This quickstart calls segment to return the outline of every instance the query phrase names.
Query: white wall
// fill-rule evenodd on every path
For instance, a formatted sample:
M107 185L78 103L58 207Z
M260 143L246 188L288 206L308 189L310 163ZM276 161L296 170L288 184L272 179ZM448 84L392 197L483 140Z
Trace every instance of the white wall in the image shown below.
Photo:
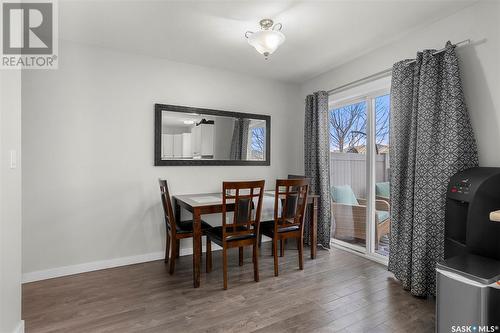
M85 46L69 42L60 42L60 69L51 71L25 71L22 78L23 106L22 124L23 128L23 273L27 273L102 260L163 252L165 230L157 181L158 177L168 178L172 194L220 191L222 180L253 179L265 179L269 188L274 188L274 180L297 168L300 159L287 147L299 145L303 136L290 135L288 128L300 112L298 86L237 74L230 72ZM272 149L271 166L249 167L236 166L153 167L154 102L272 115ZM183 247L192 245L188 241Z
M21 149L21 72L16 70L0 70L0 332L23 332L23 325L21 318L21 229L22 225L21 210L21 167L20 163ZM17 166L14 170L10 168L10 153L13 149L17 152Z
M465 96L479 148L480 162L481 166L500 166L500 151L497 146L500 141L500 45L500 2L494 1L484 1L476 4L435 23L424 27L405 36L402 40L376 50L357 59L345 65L319 76L303 84L301 90L303 96L318 90L328 90L391 67L393 63L406 58L414 58L417 51L428 48L442 48L447 40L457 42L466 39L472 39L473 45L457 49L460 60L462 79ZM304 151L302 144L296 152Z

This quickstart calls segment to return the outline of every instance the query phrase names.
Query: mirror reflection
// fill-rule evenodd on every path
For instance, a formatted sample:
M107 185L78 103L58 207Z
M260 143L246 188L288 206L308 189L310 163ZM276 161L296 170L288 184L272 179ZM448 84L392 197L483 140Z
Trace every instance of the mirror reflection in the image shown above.
M161 160L223 160L246 161L266 161L266 120L215 115L191 113L163 110L161 120Z

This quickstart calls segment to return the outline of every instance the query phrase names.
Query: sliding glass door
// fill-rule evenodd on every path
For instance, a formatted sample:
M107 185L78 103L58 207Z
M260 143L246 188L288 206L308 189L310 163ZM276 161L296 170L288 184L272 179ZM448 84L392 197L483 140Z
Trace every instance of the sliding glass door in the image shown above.
M384 88L360 91L356 94L330 95L329 111L330 139L330 181L332 201L332 217L334 221L332 231L332 241L336 244L367 255L384 262L389 254L390 210L390 193L389 178L390 174L389 155L389 138L390 98L388 86Z
M330 184L332 199L332 214L335 221L335 227L332 234L334 239L343 241L355 249L362 249L366 247L366 224L368 211L366 206L367 190L366 184L367 166L366 161L367 133L367 102L362 100L356 100L335 107L329 111L330 133Z
M376 230L374 242L374 251L379 254L386 257L389 255L390 209L390 187L389 148L389 132L390 110L390 94L385 94L374 97L375 127L374 137L375 143L375 219Z

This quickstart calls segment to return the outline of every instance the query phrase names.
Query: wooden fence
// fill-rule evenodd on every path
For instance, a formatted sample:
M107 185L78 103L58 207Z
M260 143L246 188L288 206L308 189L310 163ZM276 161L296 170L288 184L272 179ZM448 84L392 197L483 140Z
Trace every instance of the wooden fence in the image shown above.
M331 185L350 185L357 198L366 198L366 154L352 153L346 153L330 152L330 181ZM388 154L377 154L375 163L376 167L376 182L382 182L389 181L389 165Z

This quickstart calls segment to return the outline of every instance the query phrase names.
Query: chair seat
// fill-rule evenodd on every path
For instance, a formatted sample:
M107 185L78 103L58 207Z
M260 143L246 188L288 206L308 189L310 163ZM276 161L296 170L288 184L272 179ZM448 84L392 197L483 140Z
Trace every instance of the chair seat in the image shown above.
M185 220L187 221L182 221L177 223L176 226L176 233L181 234L193 233L193 221L191 220ZM206 232L208 230L212 228L212 226L206 222L202 220L201 222L201 226L202 232Z
M218 226L212 228L207 231L207 235L211 237L212 241L220 245L222 244L222 226ZM226 238L227 241L234 241L255 238L256 236L253 232L252 234L248 234L235 236L231 236ZM237 226L236 231L242 231L246 229L247 228L242 227L238 227Z
M261 222L260 227L262 231L262 233L266 235L267 236L272 236L274 233L274 221L263 221L265 222ZM278 233L283 233L297 231L299 230L299 226L295 225L291 225L293 226L285 227L281 227L278 231Z

